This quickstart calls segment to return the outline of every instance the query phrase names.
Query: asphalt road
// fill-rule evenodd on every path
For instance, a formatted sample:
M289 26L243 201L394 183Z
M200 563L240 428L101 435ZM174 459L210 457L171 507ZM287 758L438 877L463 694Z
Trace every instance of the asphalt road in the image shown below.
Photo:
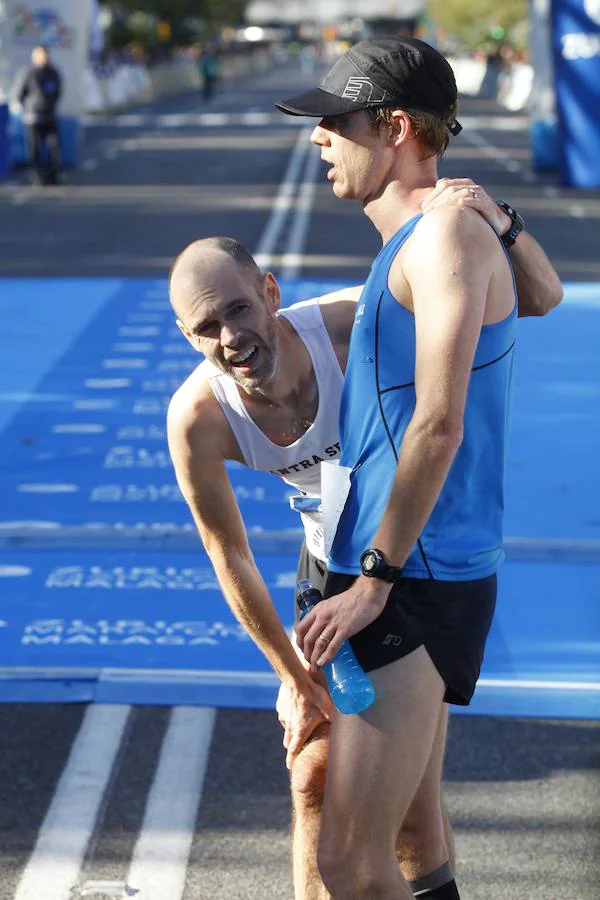
M140 900L256 900L292 897L288 860L289 802L280 729L272 712L218 710L215 725L200 722L210 739L187 754L169 742L176 711L157 708L113 709L85 744L88 709L81 706L16 705L0 706L0 900L46 900L62 876L68 885L129 879L133 887L148 882ZM68 175L65 187L32 189L21 172L0 194L0 276L165 276L175 255L192 239L211 234L231 234L262 255L274 270L307 278L343 278L354 284L363 279L378 248L378 237L358 208L335 201L319 167L300 148L298 124L273 112L272 101L302 88L304 81L293 66L225 87L208 108L191 94L89 123L80 168ZM456 830L461 897L471 900L594 900L600 898L598 813L600 809L598 725L591 722L455 717L451 722L446 775L447 804ZM442 175L472 175L494 196L510 200L525 216L529 229L542 242L564 281L600 281L600 193L557 189L551 176L536 178L530 174L527 123L523 116L502 112L493 103L466 99L461 107L464 130L441 167ZM170 846L185 826L171 820L164 785L171 785L172 807L185 782L185 757L200 773L188 812L191 842ZM82 871L68 871L69 849L85 831L81 803L58 807L75 783L78 797L97 796L87 811L93 837L85 841ZM157 848L171 859L172 880L168 884L155 875ZM295 153L297 172L293 198L281 191ZM100 772L113 733L116 759L102 783ZM180 761L182 775L162 771L168 757ZM36 847L37 882L25 866ZM157 844L139 842L153 830ZM154 785L163 784L162 806Z

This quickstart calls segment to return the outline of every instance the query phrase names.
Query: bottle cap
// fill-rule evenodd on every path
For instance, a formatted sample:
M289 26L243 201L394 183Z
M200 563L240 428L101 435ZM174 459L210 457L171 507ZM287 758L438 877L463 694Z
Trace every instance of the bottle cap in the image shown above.
M320 591L312 585L309 579L302 579L297 583L296 600L299 607L303 612L309 609L322 599Z

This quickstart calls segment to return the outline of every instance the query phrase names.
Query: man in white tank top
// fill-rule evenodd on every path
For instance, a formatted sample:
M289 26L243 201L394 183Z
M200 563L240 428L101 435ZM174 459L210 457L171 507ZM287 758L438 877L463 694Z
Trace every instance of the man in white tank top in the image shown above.
M241 244L229 238L210 238L192 243L174 262L170 280L170 296L179 327L192 346L206 357L173 396L168 413L169 446L177 478L229 606L283 681L277 709L284 732L294 811L293 870L295 900L325 900L329 897L316 868L316 852L327 755L328 723L335 713L323 679L308 670L282 625L251 552L242 519L224 464L229 459L278 475L309 497L319 497L318 460L338 456L337 414L351 328L361 288L350 288L280 311L280 292L274 276L262 273ZM528 234L521 234L513 249L521 315L543 315L561 301L560 281L539 245ZM431 835L439 832L444 816L440 802L418 799L409 829L399 835L397 856L406 879L425 878L435 868L429 848ZM477 208L500 233L509 228L510 220L483 191L469 180L441 181L431 196L431 204L460 203L477 189ZM318 513L302 516L311 557L324 559ZM445 720L439 732L436 777L440 781L445 739ZM452 861L452 833L444 821L445 840Z

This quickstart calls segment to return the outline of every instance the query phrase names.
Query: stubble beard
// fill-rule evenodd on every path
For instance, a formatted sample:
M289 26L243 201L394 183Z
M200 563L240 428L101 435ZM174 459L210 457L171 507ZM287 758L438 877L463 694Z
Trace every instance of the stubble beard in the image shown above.
M234 367L228 367L228 373L243 390L250 394L264 394L275 375L277 367L279 338L276 320L272 320L268 323L266 339L257 336L256 344L261 357L260 371L250 377L245 377L239 374Z

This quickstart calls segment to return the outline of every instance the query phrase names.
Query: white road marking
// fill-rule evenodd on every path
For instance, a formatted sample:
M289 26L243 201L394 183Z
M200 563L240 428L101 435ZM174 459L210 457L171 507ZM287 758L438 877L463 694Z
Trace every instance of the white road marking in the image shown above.
M149 794L143 823L126 881L134 889L140 890L141 896L180 900L184 890L187 866L203 784L215 720L215 709L178 707L172 711L170 724L164 740L155 777Z
M160 330L158 327L150 326L120 326L117 331L117 334L121 337L154 337L160 335Z
M528 116L480 116L460 115L460 121L465 130L480 129L486 128L496 131L526 131L529 127L530 121Z
M554 691L559 690L576 691L596 691L600 690L600 682L581 682L558 680L530 680L481 678L478 682L478 687L491 688L499 688L523 690L550 690Z
M102 424L90 423L66 423L64 424L55 424L52 428L52 433L63 434L87 434L104 433L106 430L106 426Z
M206 113L199 116L202 125L224 125L229 124L233 117L225 113Z
M463 131L465 140L480 150L483 154L508 171L515 174L519 174L522 180L529 182L535 181L535 177L525 170L520 162L512 158L505 150L490 143L476 131Z
M121 127L139 127L145 124L148 120L148 116L141 114L129 114L117 116L113 123Z
M32 569L28 567L19 565L10 565L0 565L0 578L26 577L32 574Z
M268 690L275 693L281 682L275 672L265 672L238 670L193 670L182 669L174 670L143 668L98 669L93 667L12 667L0 667L0 680L22 679L53 680L99 678L103 684L152 684L164 686L232 687L238 685L251 686L256 690ZM480 677L477 688L500 688L519 691L538 690L580 692L600 692L600 681L584 681L495 678Z
M179 114L164 114L160 116L160 123L161 127L174 128L185 126L188 118L186 114L181 113Z
M257 111L249 111L241 116L241 120L244 125L267 125L271 123L273 119L272 115L268 113Z
M116 401L111 399L102 399L82 398L74 401L73 406L74 409L87 410L105 410L114 408Z
M75 493L79 492L79 486L74 484L66 483L22 483L17 486L17 491L22 493L35 494L58 494Z
M72 888L78 880L83 859L96 822L103 798L125 730L130 710L130 706L106 705L93 705L88 707L78 734L73 744L70 755L39 833L35 847L21 877L14 900L69 900Z
M32 191L26 190L15 193L11 198L11 202L15 205L22 205L28 202L32 195Z
M111 390L120 388L129 387L132 383L130 379L124 378L88 378L84 380L84 386L88 388L102 390L107 389Z
M273 204L273 209L254 255L258 266L267 269L271 264L271 260L276 244L289 212L300 173L303 161L310 147L309 138L312 129L305 127L300 131L277 195Z
M112 345L112 351L120 353L127 352L133 352L137 353L150 352L154 351L155 345L151 343L143 342L120 342Z
M147 323L154 323L162 321L164 315L160 312L146 311L126 313L126 320L130 322Z
M320 155L316 147L311 147L307 161L305 178L300 191L296 211L287 246L282 262L282 276L289 279L298 278L303 258L302 253L306 240L316 184L315 184L320 165Z
M142 369L147 367L148 363L148 359L138 358L127 358L123 359L107 358L102 360L101 364L102 368L109 369L117 369L121 368L134 369Z

